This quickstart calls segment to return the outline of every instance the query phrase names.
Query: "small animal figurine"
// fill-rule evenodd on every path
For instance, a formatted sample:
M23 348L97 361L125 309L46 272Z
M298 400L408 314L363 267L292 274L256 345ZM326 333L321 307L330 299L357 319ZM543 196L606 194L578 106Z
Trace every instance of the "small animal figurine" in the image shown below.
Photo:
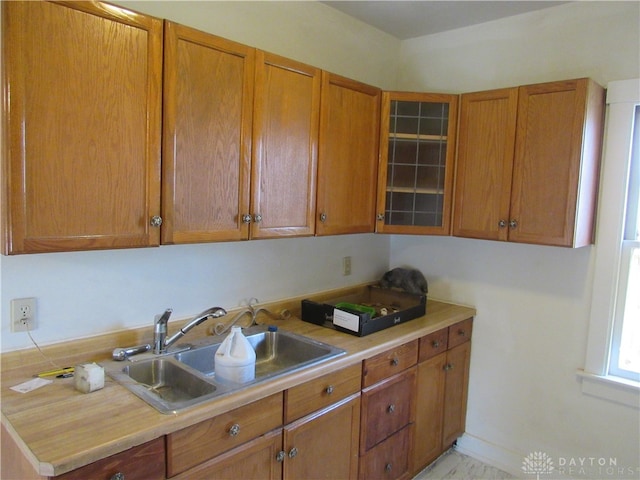
M385 273L379 283L382 288L398 288L412 294L425 295L428 291L428 284L423 274L418 269L400 268L395 268Z

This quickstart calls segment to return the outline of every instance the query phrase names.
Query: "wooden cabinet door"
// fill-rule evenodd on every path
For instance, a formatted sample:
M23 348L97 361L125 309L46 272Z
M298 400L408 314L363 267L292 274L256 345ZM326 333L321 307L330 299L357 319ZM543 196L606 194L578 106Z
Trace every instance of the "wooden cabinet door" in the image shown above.
M510 241L563 246L582 246L592 243L602 132L604 101L604 90L589 79L579 79L520 87L511 201L511 215L512 227L509 232Z
M84 480L88 479L103 480L115 479L119 474L128 480L160 480L165 479L165 447L164 436L151 441L69 472L52 478L56 480Z
M249 186L255 49L167 21L165 28L163 185L162 194L163 219L162 243L182 243L248 239L250 226L242 218L249 213Z
M284 461L284 480L307 479L356 479L358 474L358 443L360 423L360 397L357 393L325 409L305 417L285 427L284 436L284 450L287 456Z
M323 71L319 154L317 204L318 220L316 227L317 235L351 234L373 232L375 225L376 192L380 111L380 90L376 88Z
M145 246L159 244L159 228L151 226L150 219L160 214L160 172L162 20L97 2L3 2L3 43L5 47L5 91L9 91L5 129L7 144L4 169L7 206L3 224L8 225L3 244L5 254Z
M412 463L412 471L418 472L442 453L443 408L445 385L446 352L442 352L417 366L416 393L416 409Z
M471 342L467 341L451 349L447 353L447 361L445 367L446 375L444 401L444 405L442 443L444 449L448 448L465 431L467 399Z
M454 236L506 241L508 237L508 228L517 109L518 88L505 89L467 94L461 96L455 193L455 204L453 218L453 232Z
M314 235L315 223L317 152L321 72L319 69L258 50L256 64L255 98L251 188L251 209L253 216L250 238L272 238L276 237Z
M458 95L400 92L384 92L382 99L382 125L380 137L380 170L378 175L377 224L376 231L383 233L449 235L451 230L451 211L457 124Z
M282 431L279 429L257 438L239 447L191 469L173 478L177 480L228 479L251 479L280 480L282 476L282 462L278 460L278 454L281 450L282 444Z

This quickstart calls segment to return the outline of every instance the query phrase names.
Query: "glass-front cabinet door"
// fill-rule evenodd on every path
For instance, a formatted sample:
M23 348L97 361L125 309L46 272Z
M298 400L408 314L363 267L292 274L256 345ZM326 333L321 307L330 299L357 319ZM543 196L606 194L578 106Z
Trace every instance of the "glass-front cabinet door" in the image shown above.
M455 151L455 141L458 101L458 95L397 92L383 92L381 113L380 164L378 187L377 232L386 233L449 235Z

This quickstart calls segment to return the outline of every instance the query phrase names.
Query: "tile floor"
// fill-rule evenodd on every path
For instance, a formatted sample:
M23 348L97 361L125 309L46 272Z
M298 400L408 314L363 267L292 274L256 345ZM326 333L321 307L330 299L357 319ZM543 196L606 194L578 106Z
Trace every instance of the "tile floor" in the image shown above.
M435 462L417 475L413 480L442 480L446 479L457 480L498 480L515 479L517 477L462 454L452 449L441 457Z

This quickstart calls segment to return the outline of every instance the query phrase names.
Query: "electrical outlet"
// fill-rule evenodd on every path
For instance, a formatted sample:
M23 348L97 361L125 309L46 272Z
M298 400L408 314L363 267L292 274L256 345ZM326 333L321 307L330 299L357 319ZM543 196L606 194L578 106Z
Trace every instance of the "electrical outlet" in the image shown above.
M11 332L19 332L33 330L36 328L36 298L30 297L32 298L11 299Z
M346 256L342 258L343 262L343 275L346 276L351 275L351 256Z

